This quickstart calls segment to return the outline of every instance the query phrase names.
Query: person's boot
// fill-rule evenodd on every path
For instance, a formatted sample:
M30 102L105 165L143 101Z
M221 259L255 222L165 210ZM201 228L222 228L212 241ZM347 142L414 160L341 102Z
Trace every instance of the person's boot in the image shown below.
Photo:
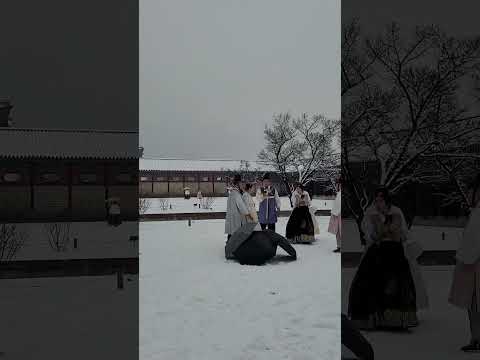
M341 251L340 247L338 247L332 252L336 253L340 253Z
M472 341L467 345L462 347L461 350L465 352L471 352L480 353L480 343L477 341Z

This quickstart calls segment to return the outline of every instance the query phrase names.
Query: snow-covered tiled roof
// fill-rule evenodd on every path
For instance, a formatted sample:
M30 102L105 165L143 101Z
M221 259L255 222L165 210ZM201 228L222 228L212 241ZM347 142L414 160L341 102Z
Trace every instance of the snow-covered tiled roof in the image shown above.
M84 158L107 159L135 159L139 157L138 138L138 132L130 131L84 130L52 129L31 129L4 127L6 128L0 128L0 157L15 158Z
M242 162L239 160L197 160L175 159L155 159L141 158L139 161L140 170L149 171L238 171L242 166ZM272 171L271 167L255 162L249 162L249 169L253 171L257 170L260 171Z

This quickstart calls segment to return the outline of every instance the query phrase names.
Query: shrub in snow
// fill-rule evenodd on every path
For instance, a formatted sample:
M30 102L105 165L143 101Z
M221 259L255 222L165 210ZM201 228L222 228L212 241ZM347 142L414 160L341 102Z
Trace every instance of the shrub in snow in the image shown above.
M205 197L200 200L200 202L199 207L203 209L209 209L211 210L215 201L215 199L211 197Z
M27 238L27 234L24 232L19 230L16 225L8 224L0 224L0 261L7 261L12 260L15 256L20 250L24 244Z
M142 215L146 213L151 206L151 200L147 198L139 198L139 214Z
M70 236L71 222L62 222L60 223L49 223L44 225L45 231L47 235L50 245L53 250L58 252L62 252L66 251L70 240Z
M161 210L165 211L169 209L169 208L172 209L172 206L170 204L169 199L165 198L160 198L159 201L159 205Z

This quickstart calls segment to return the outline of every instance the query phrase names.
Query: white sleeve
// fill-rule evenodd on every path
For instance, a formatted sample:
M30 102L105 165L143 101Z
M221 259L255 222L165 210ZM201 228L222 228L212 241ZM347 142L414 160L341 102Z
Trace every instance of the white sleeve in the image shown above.
M275 188L275 199L277 207L277 208L280 212L281 206L281 200L278 194L278 192Z
M405 242L409 242L409 233L408 226L402 210L400 209L399 208L399 213L401 218L401 222L402 240Z
M247 215L251 212L247 209L247 207L245 203L244 200L241 195L239 195L235 197L236 204L239 210L242 215Z
M260 204L263 200L263 195L261 191L261 189L257 189L256 196L257 202Z
M306 204L309 208L311 205L311 199L308 192L305 191L306 199Z
M297 205L298 204L297 199L298 199L296 195L295 194L294 192L291 197L293 207L295 208Z

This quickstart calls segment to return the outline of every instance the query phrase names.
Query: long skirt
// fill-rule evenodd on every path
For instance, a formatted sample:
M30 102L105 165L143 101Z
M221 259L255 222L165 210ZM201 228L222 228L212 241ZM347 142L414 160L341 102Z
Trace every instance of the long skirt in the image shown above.
M361 329L406 329L418 325L415 287L408 262L405 256L402 244L394 241L384 241L369 247L363 258L350 288L348 314L354 324Z
M457 261L454 272L452 284L449 296L449 302L457 307L473 311L478 311L480 308L480 289L480 261L477 262L471 265L464 264L459 261Z
M429 306L429 302L427 289L423 277L421 268L418 262L418 257L423 253L423 249L418 243L414 242L415 243L410 243L404 244L404 251L410 266L410 270L414 281L416 292L417 310L427 309Z
M315 212L318 210L314 207L310 206L309 209L309 211L311 215L314 227L314 234L316 235L320 234L320 230L318 222L316 218Z
M341 216L331 215L328 227L328 232L332 234L337 235L337 237L341 238Z
M311 214L307 206L300 206L293 210L287 224L286 231L286 237L290 242L295 243L310 243L315 240L314 229L314 225Z

